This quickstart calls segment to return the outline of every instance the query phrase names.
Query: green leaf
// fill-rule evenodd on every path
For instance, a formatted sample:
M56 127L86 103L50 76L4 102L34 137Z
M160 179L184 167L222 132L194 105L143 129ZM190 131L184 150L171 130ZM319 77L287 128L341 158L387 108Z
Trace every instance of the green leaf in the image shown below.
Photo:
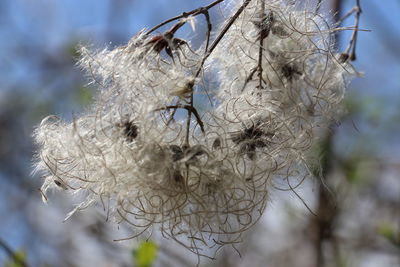
M382 223L381 223L378 228L378 233L383 236L393 244L396 246L400 247L400 233L396 233L394 226L386 222Z
M76 93L76 98L77 102L83 105L87 105L91 103L93 99L92 91L88 88L84 87L78 87Z
M145 241L140 244L138 248L134 251L135 264L139 267L148 267L152 266L152 265L156 259L158 251L158 245L155 243L151 241Z
M357 184L362 180L362 176L360 174L360 170L358 165L359 165L357 161L351 159L344 162L343 167L344 172L346 176L346 178L348 182L353 184Z
M20 250L15 252L15 259L13 258L11 258L5 262L4 266L7 267L20 267L24 266L20 263L24 263L26 260L26 253L24 250Z

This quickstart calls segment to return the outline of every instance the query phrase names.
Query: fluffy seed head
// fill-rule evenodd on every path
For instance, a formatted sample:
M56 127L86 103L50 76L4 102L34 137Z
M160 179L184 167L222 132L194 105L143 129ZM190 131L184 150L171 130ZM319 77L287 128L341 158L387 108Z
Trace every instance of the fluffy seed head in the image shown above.
M204 52L206 45L194 51L190 42L173 36L180 26L195 20L186 18L161 35L150 35L143 31L134 36L126 46L96 51L82 46L80 65L100 89L95 101L88 110L67 123L54 116L47 117L37 128L34 135L38 147L36 169L44 173L43 195L53 186L74 192L83 191L88 198L75 209L81 209L93 203L100 203L116 221L129 223L139 235L148 230L159 230L166 236L173 239L198 255L208 255L206 248L214 248L240 241L242 233L251 227L261 216L267 203L269 190L276 181L288 181L309 175L306 164L307 152L319 135L319 131L328 125L337 115L338 104L342 100L348 79L352 74L351 65L339 62L333 48L333 29L320 14L279 1L253 0L236 19L211 54ZM217 88L208 88L214 95L214 107L201 112L193 103L201 87L208 87L198 74L211 75L219 80ZM239 1L231 12L235 12L243 3Z

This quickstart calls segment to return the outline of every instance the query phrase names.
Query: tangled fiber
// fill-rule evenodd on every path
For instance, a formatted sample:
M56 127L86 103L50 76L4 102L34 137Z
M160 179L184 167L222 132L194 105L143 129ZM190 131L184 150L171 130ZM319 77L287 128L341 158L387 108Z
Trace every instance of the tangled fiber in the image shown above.
M212 33L209 10L223 1L216 1L208 6L188 12L177 18L170 29L159 35L153 34L155 29L139 32L124 46L102 50L81 47L79 65L100 90L90 108L67 123L54 116L46 117L37 128L34 135L38 147L36 170L45 174L41 190L46 201L49 188L62 188L73 193L83 192L87 198L68 215L96 203L102 205L116 222L125 222L131 225L136 233L132 238L150 231L159 231L166 237L174 240L196 254L205 256L223 245L240 243L242 234L256 223L263 213L269 198L269 192L277 181L284 182L291 188L290 180L299 181L311 175L306 163L308 150L337 115L349 78L355 74L351 65L334 50L336 28L320 15L303 5L298 5L279 0L231 1L225 8L231 10L224 23ZM176 33L184 24L196 25L194 18L201 15L205 17L208 28L204 44L195 50L190 41L175 37ZM199 105L198 97L203 99L206 92L209 99L209 105Z

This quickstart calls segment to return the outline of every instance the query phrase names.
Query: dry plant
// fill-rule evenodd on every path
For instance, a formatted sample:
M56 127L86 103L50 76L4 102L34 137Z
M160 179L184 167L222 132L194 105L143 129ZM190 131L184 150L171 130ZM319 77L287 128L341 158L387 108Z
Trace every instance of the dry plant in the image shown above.
M250 0L230 1L218 0L208 5L174 17L149 30L143 30L132 37L127 45L112 49L96 50L82 46L80 64L100 90L92 106L68 123L54 116L46 117L33 134L38 146L36 170L45 173L41 191L45 201L48 188L60 188L74 193L83 192L87 198L68 215L96 203L102 204L109 218L130 224L136 233L131 239L156 230L199 256L213 257L218 248L240 242L242 234L256 223L263 213L269 198L269 191L274 188L293 191L307 177L312 176L307 163L307 154L320 135L337 116L349 79L356 74L347 57L335 51L335 33L343 29L330 24L315 8L300 1L268 0ZM176 37L177 33L185 24L194 28L206 25L204 44L195 49L190 40ZM220 27L215 27L209 10L219 8L229 13ZM199 108L199 98L204 99L206 93L210 102L207 108ZM171 26L161 34L153 34L166 24ZM206 24L197 23L203 16Z

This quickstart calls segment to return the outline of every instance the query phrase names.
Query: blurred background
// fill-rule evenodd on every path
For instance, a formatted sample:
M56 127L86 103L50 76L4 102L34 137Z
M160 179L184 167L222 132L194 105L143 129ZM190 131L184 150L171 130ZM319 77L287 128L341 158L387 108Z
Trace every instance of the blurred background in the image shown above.
M105 221L103 212L93 208L63 223L64 216L73 208L74 200L61 192L51 195L49 204L43 204L38 189L41 185L40 177L31 175L34 149L31 136L35 126L47 115L55 114L67 120L89 105L95 90L88 86L84 76L75 65L77 58L76 47L80 44L91 44L96 47L112 47L124 44L140 29L152 26L168 18L211 2L202 0L0 0L0 266L137 266L141 267L160 266L195 266L198 260L170 242L160 239L150 242L114 242L113 240L124 236L125 230ZM313 153L321 159L324 187L318 179L304 182L296 193L272 191L271 201L260 223L244 237L244 242L237 246L241 256L231 247L221 250L216 261L202 260L201 266L314 266L359 267L400 266L400 19L400 2L396 0L375 1L361 0L362 13L360 27L372 32L359 32L357 44L357 60L353 63L365 77L355 79L350 86L345 103L348 112L339 123L333 126ZM355 0L326 0L322 11L337 10L342 16L354 7ZM350 32L339 34L340 48L345 48L349 42ZM344 25L354 25L354 18L350 17ZM217 8L212 15L217 23L219 14ZM303 202L318 215L314 217Z

